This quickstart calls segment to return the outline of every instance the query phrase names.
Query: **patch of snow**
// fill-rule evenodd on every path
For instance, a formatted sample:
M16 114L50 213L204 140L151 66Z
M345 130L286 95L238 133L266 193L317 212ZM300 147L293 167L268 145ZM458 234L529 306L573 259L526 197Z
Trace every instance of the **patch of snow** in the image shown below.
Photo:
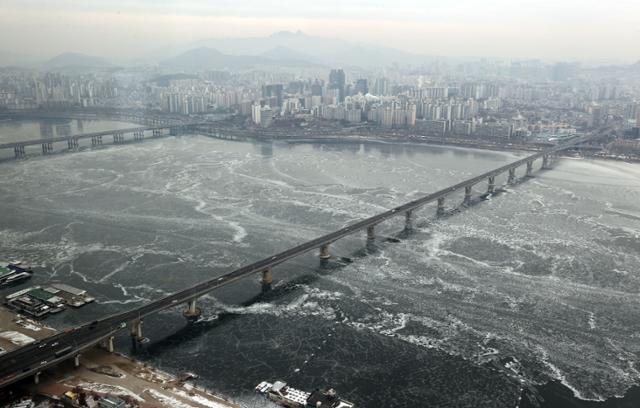
M80 383L76 385L83 389L92 391L103 394L111 394L119 396L128 396L138 401L144 402L145 400L137 394L130 390L121 386L107 384L95 383Z
M209 399L197 394L191 395L183 391L179 390L174 390L174 393L186 399L191 400L196 403L210 408L228 408L228 405L224 405L215 401Z
M177 399L167 395L159 392L153 389L146 389L145 392L149 393L152 397L162 404L168 407L179 408L196 408L183 402L182 402Z
M39 331L43 328L34 322L27 319L20 319L15 321L16 324L28 330L34 331L35 332Z
M22 333L14 331L6 331L0 333L0 338L7 340L16 345L23 346L35 342L35 339Z

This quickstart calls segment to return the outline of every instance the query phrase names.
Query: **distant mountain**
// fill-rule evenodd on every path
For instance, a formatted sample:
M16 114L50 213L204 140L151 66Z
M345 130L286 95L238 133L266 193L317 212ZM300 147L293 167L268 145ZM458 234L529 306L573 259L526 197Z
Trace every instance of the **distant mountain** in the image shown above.
M278 46L264 52L260 54L260 56L275 60L303 61L312 62L310 61L315 61L315 58L305 53L296 51L286 47Z
M113 65L103 58L77 53L68 52L58 55L43 63L43 67L49 69L76 68L97 68L101 69L108 68Z
M286 54L277 52L265 55L232 55L224 54L216 49L207 47L199 47L182 53L174 57L159 62L161 68L172 70L195 71L206 69L239 69L262 65L310 66L314 64L303 60L288 59Z
M393 63L410 64L420 64L434 60L433 57L419 55L396 49L372 45L355 43L337 39L312 36L299 32L281 31L266 37L232 38L209 39L196 42L194 46L215 48L221 52L230 55L246 55L287 56L291 59L297 60L301 59L312 62L335 66L379 66Z

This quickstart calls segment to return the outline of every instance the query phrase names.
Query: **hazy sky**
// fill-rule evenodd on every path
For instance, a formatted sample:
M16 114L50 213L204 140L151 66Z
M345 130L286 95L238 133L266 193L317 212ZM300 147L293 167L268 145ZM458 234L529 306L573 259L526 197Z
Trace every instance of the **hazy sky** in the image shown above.
M457 56L481 56L515 58L537 57L546 59L635 61L640 59L640 0L456 0L387 0L305 0L136 0L0 0L0 50L50 57L64 51L74 51L114 58L129 57L141 52L188 43L202 38L260 36L283 30L300 30L308 34L379 44L425 54Z

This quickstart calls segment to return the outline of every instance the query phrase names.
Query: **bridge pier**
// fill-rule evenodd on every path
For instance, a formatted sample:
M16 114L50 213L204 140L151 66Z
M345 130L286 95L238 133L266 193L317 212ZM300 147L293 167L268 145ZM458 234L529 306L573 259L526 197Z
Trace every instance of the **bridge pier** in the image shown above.
M261 285L262 283L262 291L265 292L269 291L271 288L273 280L272 268L268 268L262 271Z
M40 382L40 378L41 372L36 372L34 376L34 382L37 386Z
M48 142L50 143L42 143L42 151L43 155L50 153L53 151L52 143Z
M489 193L493 193L495 189L495 176L493 176L488 178L488 187L487 192Z
M516 175L516 170L515 168L511 168L510 170L509 168L509 173L507 183L509 184L513 184L515 183Z
M551 155L544 155L542 164L541 169L551 169L552 167L553 156Z
M142 320L135 320L130 323L131 329L131 336L134 349L139 344L144 343L146 339L143 335L142 326Z
M196 302L197 298L195 298L188 301L187 306L187 310L183 311L183 316L187 318L190 322L193 321L197 320L197 319L201 314L201 310L197 307Z
M26 157L25 147L24 145L21 145L17 146L18 152L17 158L22 158Z
M413 214L412 210L410 210L405 213L405 231L409 231L413 230Z
M436 212L437 216L441 216L444 215L445 211L445 207L444 206L445 202L445 198L444 197L440 197L437 201L437 210Z
M464 205L468 205L471 203L472 195L472 186L466 186L465 189L465 194L463 203Z
M374 241L375 239L375 225L371 225L367 227L367 241Z
M533 167L533 161L527 161L526 166L526 177L532 177Z
M75 149L79 147L79 143L77 138L69 138L68 140L67 138L68 145L68 149L71 150Z
M105 339L103 343L103 347L110 353L113 353L114 351L114 336L109 336L109 337Z
M331 258L330 252L329 249L329 244L326 244L321 246L319 256L321 260L326 260L330 258Z
M81 355L80 354L76 354L74 357L74 367L76 367L76 368L80 366L80 359Z

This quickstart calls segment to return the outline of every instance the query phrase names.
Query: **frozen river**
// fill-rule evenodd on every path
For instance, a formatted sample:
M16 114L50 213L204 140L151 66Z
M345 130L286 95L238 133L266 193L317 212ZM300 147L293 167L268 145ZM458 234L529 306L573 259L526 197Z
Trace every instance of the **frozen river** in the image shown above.
M637 366L640 340L640 166L615 162L563 159L551 170L443 221L435 220L433 205L417 213L416 232L396 243L379 240L374 251L365 251L365 236L348 237L331 246L334 255L354 260L320 267L316 254L300 257L274 269L275 285L272 293L262 297L257 276L206 296L198 305L205 310L201 322L186 328L179 307L147 320L144 333L153 340L138 356L170 371L190 370L200 374L205 384L250 406L265 406L251 391L262 380L284 379L299 388L310 389L329 384L362 407L414 407L418 406L515 407L522 389L556 379L582 398L599 400L622 394L639 380ZM0 164L0 258L19 258L38 266L34 283L63 281L87 289L99 302L77 311L70 310L48 321L60 327L125 309L233 269L516 159L520 154L410 145L365 144L295 145L220 141L197 135ZM383 223L377 230L380 236L395 236L403 228L403 218ZM119 347L130 345L124 336Z

